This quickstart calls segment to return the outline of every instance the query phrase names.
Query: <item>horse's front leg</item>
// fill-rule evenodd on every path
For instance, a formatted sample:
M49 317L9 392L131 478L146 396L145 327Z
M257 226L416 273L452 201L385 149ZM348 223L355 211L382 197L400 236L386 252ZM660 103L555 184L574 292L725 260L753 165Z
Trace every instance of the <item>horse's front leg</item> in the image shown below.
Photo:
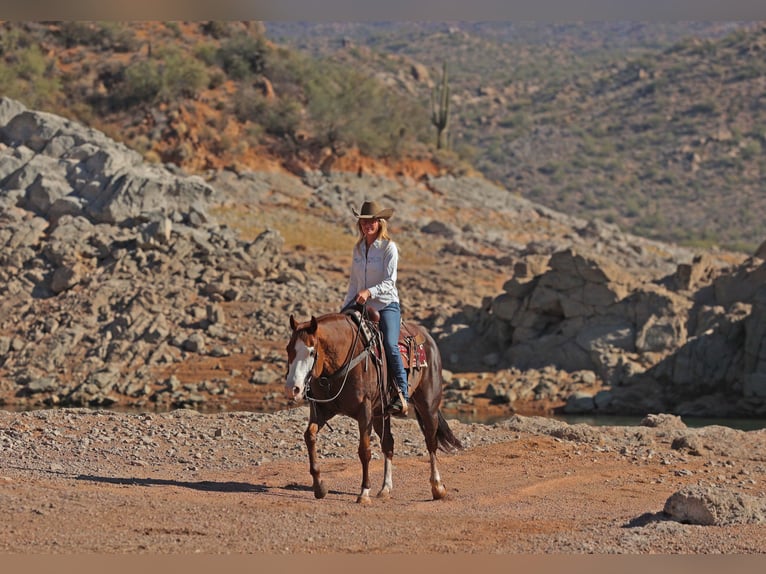
M315 498L320 499L324 498L327 493L327 489L321 480L316 446L317 436L320 426L316 421L310 421L304 434L304 438L308 450L310 469L310 473L313 479L313 489Z
M358 455L362 466L362 480L361 491L356 501L361 504L368 504L371 502L370 497L370 487L369 466L371 458L370 436L371 430L371 417L368 415L358 419L360 440L359 441Z
M381 445L384 456L384 472L383 483L381 489L376 496L379 498L390 498L393 486L392 479L393 464L392 462L394 450L394 439L391 431L390 416L375 420L380 420L380 422L376 422L376 431L381 439Z

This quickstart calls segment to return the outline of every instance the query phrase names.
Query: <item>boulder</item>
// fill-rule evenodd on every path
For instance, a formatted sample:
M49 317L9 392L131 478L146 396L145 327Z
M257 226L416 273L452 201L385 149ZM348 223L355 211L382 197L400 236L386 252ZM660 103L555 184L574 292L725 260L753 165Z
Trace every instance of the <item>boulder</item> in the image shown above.
M671 518L683 523L707 526L720 526L736 524L762 524L766 519L766 500L716 487L689 486L671 495L666 501L663 512Z

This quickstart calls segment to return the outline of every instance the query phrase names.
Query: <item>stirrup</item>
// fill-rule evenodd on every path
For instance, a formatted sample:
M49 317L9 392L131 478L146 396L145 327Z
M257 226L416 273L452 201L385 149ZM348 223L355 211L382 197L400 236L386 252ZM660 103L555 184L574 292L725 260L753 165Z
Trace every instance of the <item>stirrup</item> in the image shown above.
M401 417L406 417L408 412L408 406L407 402L403 397L400 391L397 397L391 404L389 404L386 410L386 413L392 416Z

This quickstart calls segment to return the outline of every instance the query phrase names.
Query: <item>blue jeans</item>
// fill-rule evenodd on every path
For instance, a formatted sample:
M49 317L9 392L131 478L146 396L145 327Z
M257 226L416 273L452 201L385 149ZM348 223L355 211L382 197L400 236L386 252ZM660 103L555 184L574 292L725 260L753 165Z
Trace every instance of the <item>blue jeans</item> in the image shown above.
M401 314L399 303L393 302L380 310L380 321L379 323L383 337L383 345L387 360L388 368L392 378L406 400L409 400L407 377L402 360L398 345L398 341L400 332Z

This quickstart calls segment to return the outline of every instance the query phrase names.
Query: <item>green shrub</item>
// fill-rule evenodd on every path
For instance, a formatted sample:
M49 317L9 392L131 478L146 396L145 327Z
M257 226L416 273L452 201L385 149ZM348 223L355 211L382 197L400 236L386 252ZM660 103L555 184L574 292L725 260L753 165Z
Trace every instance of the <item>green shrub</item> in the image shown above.
M205 67L199 60L187 58L179 52L174 51L165 55L162 69L163 87L160 93L161 98L169 100L179 97L194 97L208 85L208 75Z
M76 46L88 46L105 50L109 49L119 52L128 52L138 50L139 42L131 29L117 22L69 21L65 21L60 24L57 37L67 49Z
M686 114L690 116L705 115L714 115L717 111L717 105L715 101L709 100L708 101L700 102L693 104L687 109Z
M50 70L50 62L38 46L33 44L23 48L17 45L12 63L7 63L0 59L0 95L6 96L19 100L29 107L41 109L53 109L61 96L61 88L59 78Z
M232 34L232 28L231 23L224 21L208 21L202 25L201 30L206 34L216 39L229 38Z
M165 27L172 33L175 38L181 38L183 35L182 31L178 22L174 21L165 21Z
M264 118L268 104L265 97L259 91L252 88L246 88L239 91L235 94L233 103L235 116L240 122L244 122L248 121L256 123L263 123Z
M741 149L741 157L745 160L751 160L756 158L762 154L762 146L761 141L757 140L748 139Z
M124 88L117 93L116 98L129 106L145 103L153 103L158 97L162 89L162 75L157 62L152 60L142 60L127 67L124 72Z
M257 127L251 128L252 133L257 134L263 132L280 137L285 136L292 140L302 123L302 107L298 101L290 99L280 99L272 101L267 100L260 91L252 88L247 88L238 92L234 100L234 112L239 122L249 122Z
M150 59L140 60L130 65L125 68L123 85L117 89L115 97L118 103L123 103L128 106L144 104L152 104L162 101L169 101L181 97L193 97L208 85L209 78L205 66L198 60L186 58L180 52L170 51L161 56Z
M194 53L195 57L204 63L209 66L218 65L218 48L215 44L207 42L199 44L194 47Z
M426 141L427 127L426 122L430 117L424 106L419 106L413 101L395 94L379 82L356 71L326 61L315 67L310 78L306 80L307 108L319 144L333 146L339 143L358 146L362 153L374 156L394 154L410 141Z
M241 33L224 41L218 51L218 59L221 66L230 78L237 80L242 80L254 75L263 73L266 57L266 45L262 36L255 37Z

